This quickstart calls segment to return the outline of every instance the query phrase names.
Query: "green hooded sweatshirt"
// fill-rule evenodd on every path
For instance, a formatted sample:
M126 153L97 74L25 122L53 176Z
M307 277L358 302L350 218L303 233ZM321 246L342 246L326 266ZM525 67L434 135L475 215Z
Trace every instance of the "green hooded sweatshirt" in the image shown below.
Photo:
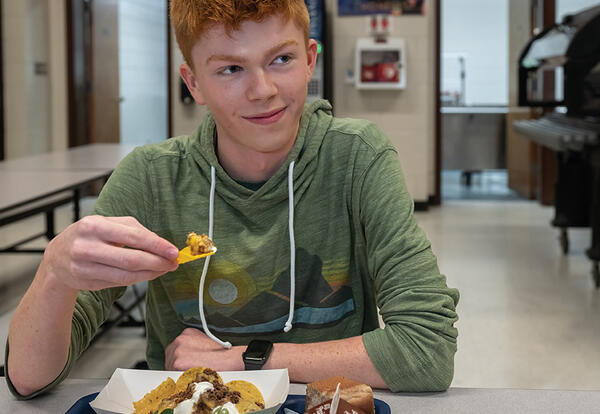
M164 369L164 350L187 327L203 328L203 317L211 336L236 345L247 344L253 337L278 342L306 343L361 336L371 361L392 391L430 391L446 389L451 384L457 335L455 307L459 296L457 290L448 288L425 235L413 218L413 202L406 188L395 148L375 125L366 121L331 117L331 106L324 100L305 106L296 142L284 165L255 192L232 179L220 165L215 152L216 126L210 113L193 135L173 138L161 143L137 148L118 166L99 196L94 212L107 216L133 216L146 227L182 249L188 232L209 233L219 249L213 257L181 265L176 271L149 282L146 299L147 358L150 369ZM109 313L112 303L123 294L125 287L80 293L74 314L70 355L64 371L51 386L63 379ZM202 289L202 302L199 307L199 286L205 264L207 269ZM377 307L386 326L379 326ZM291 320L291 331L283 328Z

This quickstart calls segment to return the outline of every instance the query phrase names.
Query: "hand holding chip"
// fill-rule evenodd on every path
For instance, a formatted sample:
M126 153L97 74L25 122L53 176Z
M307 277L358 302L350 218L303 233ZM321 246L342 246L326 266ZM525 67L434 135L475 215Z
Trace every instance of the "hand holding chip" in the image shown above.
M51 241L46 249L43 262L52 278L58 283L75 290L96 290L118 286L127 286L142 281L153 279L176 269L178 265L176 261L179 252L174 245L144 227L134 217L117 217L87 216L70 226Z

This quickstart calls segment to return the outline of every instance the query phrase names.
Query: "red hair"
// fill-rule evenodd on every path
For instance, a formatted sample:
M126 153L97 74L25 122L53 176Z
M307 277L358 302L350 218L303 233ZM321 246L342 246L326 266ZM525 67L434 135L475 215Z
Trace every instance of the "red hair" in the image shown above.
M248 20L259 22L272 15L279 14L287 21L292 20L304 33L306 42L308 46L309 32L309 15L304 0L170 0L170 20L175 32L177 42L186 62L192 67L191 51L194 45L205 32L215 25L223 24L227 34L240 28L241 24Z

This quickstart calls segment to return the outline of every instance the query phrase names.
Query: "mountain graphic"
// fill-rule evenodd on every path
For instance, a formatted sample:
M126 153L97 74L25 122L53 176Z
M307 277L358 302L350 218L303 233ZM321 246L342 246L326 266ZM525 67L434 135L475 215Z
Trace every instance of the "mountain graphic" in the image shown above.
M333 290L322 274L323 263L319 256L311 255L304 249L301 248L296 250L296 269L295 276L296 300L310 306L319 306L321 299L331 294ZM290 293L290 268L279 274L271 289L274 292L288 298Z
M311 308L318 309L339 308L331 315L336 321L347 314L349 310L354 310L352 295L352 289L348 286L342 286L334 290L325 279L322 274L322 261L318 256L309 254L305 249L298 248L296 252L296 279L295 308L310 312ZM290 268L279 274L270 290L261 292L233 314L228 316L218 312L207 314L207 319L210 325L223 329L257 325L264 325L287 316L289 311L290 277ZM328 325L332 322L328 320Z

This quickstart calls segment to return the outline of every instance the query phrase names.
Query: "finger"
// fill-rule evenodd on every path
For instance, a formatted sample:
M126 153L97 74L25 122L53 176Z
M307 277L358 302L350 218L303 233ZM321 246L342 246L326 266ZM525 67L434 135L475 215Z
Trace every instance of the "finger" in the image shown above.
M124 218L113 218L105 220L97 220L81 221L85 231L94 234L101 239L115 244L128 246L133 248L147 251L174 261L178 255L178 250L174 245L142 226L133 226L129 224L123 224Z
M174 270L177 266L176 262L143 250L139 250L128 248L120 247L108 244L96 244L98 245L88 251L88 259L94 262L118 268L129 271L145 271L165 272Z
M135 217L131 216L102 216L107 220L123 224L135 226L139 226L143 227Z
M88 281L92 281L97 285L96 281L100 281L102 285L99 289L104 288L122 286L127 286L144 281L152 280L162 275L167 272L161 272L144 270L138 271L128 271L98 263L86 262L77 265L77 276L84 284Z
M122 224L126 224L134 226L142 226L139 222L135 217L131 216L101 216L107 220L120 223Z

